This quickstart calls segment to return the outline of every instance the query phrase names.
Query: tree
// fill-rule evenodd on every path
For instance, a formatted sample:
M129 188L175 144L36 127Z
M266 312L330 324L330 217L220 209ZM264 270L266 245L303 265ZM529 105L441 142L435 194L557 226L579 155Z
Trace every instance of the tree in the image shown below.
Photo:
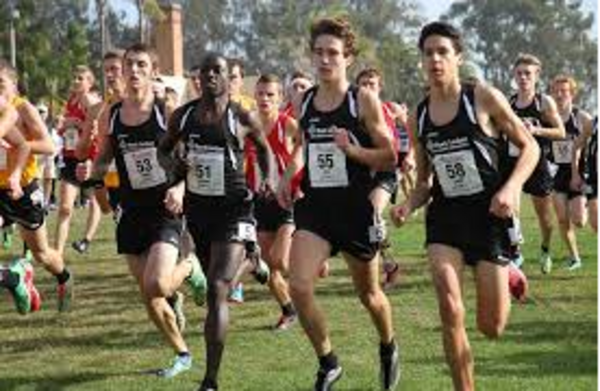
M593 22L593 14L583 12L581 0L547 0L543 1L513 0L498 0L472 1L462 0L454 3L443 18L460 24L469 47L475 54L472 58L481 68L486 79L505 91L510 91L512 65L517 55L522 52L532 53L542 59L544 80L548 80L559 73L567 73L582 81L581 99L584 106L596 105L597 62L596 58L597 40L592 38L591 30Z

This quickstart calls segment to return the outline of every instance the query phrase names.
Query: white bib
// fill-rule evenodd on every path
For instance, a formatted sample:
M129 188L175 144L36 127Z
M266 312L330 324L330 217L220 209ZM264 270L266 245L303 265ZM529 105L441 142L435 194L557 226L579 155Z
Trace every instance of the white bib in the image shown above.
M556 141L552 141L552 145L554 159L554 162L558 164L567 164L571 163L572 159L573 147L573 140L560 140Z
M244 222L240 222L239 224L238 222L238 228L237 237L241 240L245 242L256 242L257 240L256 227L252 224Z
M509 148L508 152L510 157L516 157L520 156L520 154L521 150L515 145L513 143L509 141Z
M204 196L225 196L224 159L224 148L220 147L206 146L201 146L196 150L188 152L188 162L190 167L187 174L187 187L192 193Z
M474 157L473 152L469 150L464 150L435 156L433 160L433 164L444 195L448 198L473 195L482 192L484 188Z
M65 130L64 136L64 149L70 151L71 151L75 150L78 142L79 136L78 129L74 127L70 127Z
M408 153L410 150L410 139L408 135L406 136L401 136L399 139L400 143L399 148L399 152L404 153Z
M346 157L342 150L337 147L335 143L313 143L309 145L309 174L311 186L315 188L323 188L344 187L348 186L349 180L346 165Z
M152 147L150 148L146 148L123 154L129 180L132 188L136 190L145 189L157 186L163 184L167 181L167 177L163 168L159 165L157 157L157 152L156 148Z
M8 167L8 158L7 149L4 147L0 145L0 170L6 170Z

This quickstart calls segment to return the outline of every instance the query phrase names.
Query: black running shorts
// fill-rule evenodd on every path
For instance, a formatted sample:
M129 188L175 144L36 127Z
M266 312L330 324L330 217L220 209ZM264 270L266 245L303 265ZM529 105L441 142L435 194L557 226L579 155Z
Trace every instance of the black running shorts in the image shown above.
M117 249L119 254L141 255L150 249L153 244L159 242L169 243L179 248L180 237L182 232L182 218L175 216L163 208L157 208L153 209L147 208L131 209L123 210L118 222L116 231L117 241Z
M36 180L23 187L23 196L16 201L10 198L6 189L0 189L0 214L6 223L12 222L16 222L26 230L35 231L44 224L45 218L44 195Z

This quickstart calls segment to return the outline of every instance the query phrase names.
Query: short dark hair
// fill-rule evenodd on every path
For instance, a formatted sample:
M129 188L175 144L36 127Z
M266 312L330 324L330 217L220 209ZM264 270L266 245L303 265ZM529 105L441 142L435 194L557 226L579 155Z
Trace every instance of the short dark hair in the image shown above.
M240 72L240 76L243 78L245 77L244 66L243 62L241 59L237 58L230 58L226 60L228 65L229 70L230 74L232 70L236 67L238 67Z
M124 56L124 51L120 49L115 49L106 52L103 57L103 61L105 61L115 59L122 60Z
M159 68L159 62L158 55L155 49L143 43L135 43L126 49L123 55L123 60L130 53L145 53L149 55L152 64L154 68Z
M290 81L292 81L296 79L304 79L308 80L312 82L314 80L313 79L312 75L305 71L300 69L295 69L292 73L290 77Z
M260 84L275 83L282 85L281 84L281 79L275 74L271 73L267 73L265 74L261 74L257 80L256 85Z
M418 42L418 47L421 52L424 50L424 46L425 40L429 37L433 35L437 35L448 38L452 41L454 48L457 53L462 53L464 47L463 43L462 36L459 30L452 25L446 22L436 21L426 25L422 28Z
M357 45L357 38L352 26L348 20L340 17L334 18L325 18L317 20L311 25L310 32L310 49L313 50L317 38L322 35L331 35L343 41L344 45L344 55L346 56L350 55L354 56L358 55L359 51Z
M361 79L366 78L371 78L376 77L379 79L379 83L382 87L383 85L383 76L381 72L375 67L368 67L361 70L356 77L355 81L357 85L359 83Z

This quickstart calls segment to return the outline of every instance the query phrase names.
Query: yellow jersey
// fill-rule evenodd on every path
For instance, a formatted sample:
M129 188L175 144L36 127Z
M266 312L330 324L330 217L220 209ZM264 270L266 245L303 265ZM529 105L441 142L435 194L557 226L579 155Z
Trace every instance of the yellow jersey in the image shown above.
M0 189L4 189L8 188L8 178L13 170L16 163L16 158L17 158L15 150L7 143L3 140L0 140ZM25 186L30 183L37 177L38 171L37 158L32 154L30 154L21 176L21 186ZM27 102L24 98L17 96L12 99L11 104L17 111L23 104ZM28 141L31 140L24 135Z

